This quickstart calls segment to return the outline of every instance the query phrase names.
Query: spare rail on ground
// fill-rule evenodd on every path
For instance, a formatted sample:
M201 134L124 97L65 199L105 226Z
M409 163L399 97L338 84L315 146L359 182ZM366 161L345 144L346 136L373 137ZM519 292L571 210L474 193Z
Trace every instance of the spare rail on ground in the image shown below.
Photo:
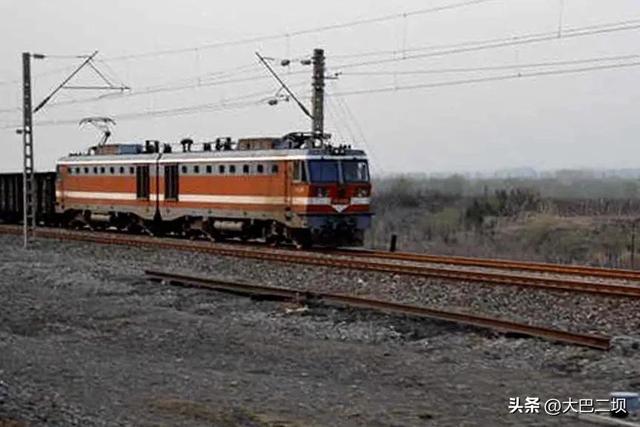
M149 279L162 281L171 284L209 289L265 298L287 300L308 304L325 303L378 311L391 314L434 319L501 331L546 339L559 342L589 347L602 350L609 350L612 338L605 336L575 333L543 327L530 325L489 317L457 312L440 310L418 306L338 294L257 285L234 282L224 280L190 276L158 271L144 271Z

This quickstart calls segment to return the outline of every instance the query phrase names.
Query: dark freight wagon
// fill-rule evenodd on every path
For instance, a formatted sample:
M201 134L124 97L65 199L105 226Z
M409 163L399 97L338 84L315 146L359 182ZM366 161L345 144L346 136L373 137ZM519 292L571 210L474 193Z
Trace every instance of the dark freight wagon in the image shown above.
M0 175L0 221L13 223L22 221L23 213L23 173L6 173ZM36 217L38 222L45 222L50 223L55 216L55 205L56 201L55 186L56 176L55 172L43 172L35 174Z

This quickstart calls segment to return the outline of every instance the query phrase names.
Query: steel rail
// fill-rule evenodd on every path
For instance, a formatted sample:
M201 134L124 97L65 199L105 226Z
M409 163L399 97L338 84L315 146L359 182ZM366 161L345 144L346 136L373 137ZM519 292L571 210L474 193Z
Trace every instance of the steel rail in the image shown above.
M327 253L338 255L397 260L468 266L527 271L556 274L589 276L616 279L640 281L640 271L576 265L566 265L549 263L470 257L425 254L410 252L391 252L360 249L341 249L329 251Z
M608 350L611 345L611 338L607 336L577 333L544 327L525 324L491 317L453 311L442 310L419 306L359 297L349 295L249 284L217 279L190 276L166 272L146 270L145 275L150 279L176 285L202 288L211 290L231 292L249 296L293 301L310 305L316 305L322 303L378 311L390 314L426 318L458 323L471 326L534 337L603 350Z
M508 286L515 286L547 290L586 293L617 297L640 298L640 286L633 286L595 283L591 282L488 272L469 271L413 265L369 261L355 258L338 257L319 253L268 249L245 246L236 246L193 241L116 234L104 232L99 233L67 230L39 228L39 236L57 239L83 241L106 244L192 251L212 254L261 260L336 268L352 269L356 270L434 278L480 284L484 283ZM6 226L0 226L0 232L18 233L19 228L14 227L8 230Z
M447 255L435 255L412 252L389 252L364 249L340 249L327 252L334 255L353 256L404 261L427 262L437 264L445 264L475 267L482 267L512 270L532 271L542 273L589 276L611 279L633 280L640 281L640 271L623 269L619 269L581 265L565 265L540 262L520 261L490 258L478 258Z

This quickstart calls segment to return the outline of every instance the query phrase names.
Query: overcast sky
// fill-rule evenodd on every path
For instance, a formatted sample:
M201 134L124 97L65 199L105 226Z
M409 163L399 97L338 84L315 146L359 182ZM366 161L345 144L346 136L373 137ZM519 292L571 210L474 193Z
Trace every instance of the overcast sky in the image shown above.
M81 118L89 116L115 117L114 141L143 141L150 138L174 143L187 136L199 141L225 136L277 135L310 128L309 121L293 103L266 104L279 87L255 59L254 51L279 59L309 56L314 47L324 47L330 72L342 72L338 79L329 81L326 123L336 142L353 142L369 151L376 172L411 172L484 171L509 168L615 168L638 167L640 155L638 107L640 98L640 66L453 85L454 81L637 62L640 57L532 68L529 64L639 55L640 28L576 37L563 37L575 28L640 19L640 1L629 0L492 0L447 10L411 15L412 11L461 3L465 0L346 1L328 0L321 2L236 0L231 2L126 0L0 0L0 127L20 123L19 106L22 50L61 56L99 52L97 65L113 80L120 80L133 90L94 102L74 102L105 93L65 90L34 118L37 169L52 170L57 157L86 148L98 140L97 130L76 125ZM562 35L554 40L410 59L412 55L429 52L418 48L550 32ZM35 103L42 99L81 59L53 57L33 63ZM13 129L1 129L0 171L21 170L21 141ZM307 104L310 91L310 69L295 61L287 68L274 61L275 68ZM296 31L407 12L406 17L298 35ZM295 34L274 39L214 48L210 44L256 37ZM189 114L160 116L147 113L211 104L211 109L195 108ZM95 84L98 78L86 69L73 83ZM183 53L141 57L137 54L185 48ZM344 95L340 93L395 87L397 91ZM523 67L451 72L451 68L480 68L519 65ZM389 62L354 67L346 64L396 58ZM402 87L434 83L444 86L408 89ZM173 86L181 90L148 92L151 87L164 89ZM390 51L366 57L362 53ZM242 108L228 108L241 100ZM57 120L63 123L56 126L45 125Z

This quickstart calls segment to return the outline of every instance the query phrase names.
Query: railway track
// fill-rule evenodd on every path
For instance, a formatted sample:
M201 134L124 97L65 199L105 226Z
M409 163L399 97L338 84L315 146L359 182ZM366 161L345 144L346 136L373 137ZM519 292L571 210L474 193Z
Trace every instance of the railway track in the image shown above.
M603 350L608 350L611 345L611 338L606 336L576 333L544 327L526 324L490 317L452 311L439 310L425 307L339 294L292 289L242 283L156 271L145 271L146 276L152 280L178 285L202 288L210 290L223 291L256 297L292 301L308 305L327 304L352 307L361 309L374 310L390 314L432 319L463 324L472 326L539 338Z
M411 265L375 260L361 256L345 256L326 253L303 252L251 246L223 244L201 241L193 241L134 235L128 235L105 232L92 232L50 228L39 228L37 234L42 237L66 240L74 240L106 244L194 251L219 255L298 264L320 266L433 278L469 283L484 283L505 286L516 286L524 288L595 294L605 296L640 298L640 286L634 286L614 284L606 284L550 277L528 276L490 272L474 271L416 265ZM20 234L21 227L1 225L0 233Z
M461 266L482 267L497 269L526 271L567 275L589 276L613 279L640 281L640 271L620 269L603 268L599 267L570 265L496 259L464 257L454 256L425 254L406 252L391 252L354 249L355 250L343 249L329 252L336 255L353 256L380 259L420 262Z

